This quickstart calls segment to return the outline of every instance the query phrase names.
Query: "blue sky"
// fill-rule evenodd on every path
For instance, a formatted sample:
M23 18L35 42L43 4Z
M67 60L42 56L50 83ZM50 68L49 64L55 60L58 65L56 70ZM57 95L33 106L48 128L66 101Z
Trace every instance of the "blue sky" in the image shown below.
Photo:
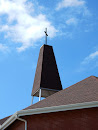
M40 48L45 42L44 30L47 26L48 30L48 44L53 46L54 51L59 71L63 88L65 88L89 76L93 75L98 77L98 0L92 0L94 1L86 0L54 0L50 1L42 0L0 0L0 119L4 117L8 116L30 105L31 103L31 92L33 84L37 62ZM34 103L38 101L38 99L34 97Z

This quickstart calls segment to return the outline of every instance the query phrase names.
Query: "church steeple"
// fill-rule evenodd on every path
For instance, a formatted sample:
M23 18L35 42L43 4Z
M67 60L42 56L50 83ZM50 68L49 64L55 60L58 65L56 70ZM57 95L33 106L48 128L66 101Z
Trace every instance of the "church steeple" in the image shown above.
M57 66L53 50L52 46L51 46L44 44L40 49L40 50L37 66L35 76L33 87L31 95L32 97L35 96L39 97L39 101L41 97L47 97L63 89L62 88L62 87L59 75Z

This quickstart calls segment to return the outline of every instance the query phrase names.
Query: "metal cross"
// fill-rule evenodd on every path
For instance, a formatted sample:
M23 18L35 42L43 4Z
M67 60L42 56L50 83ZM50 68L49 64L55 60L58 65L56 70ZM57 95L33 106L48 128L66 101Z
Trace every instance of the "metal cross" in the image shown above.
M45 43L47 46L47 36L48 36L47 32L47 28L46 27L44 33L45 31L45 40L46 38Z

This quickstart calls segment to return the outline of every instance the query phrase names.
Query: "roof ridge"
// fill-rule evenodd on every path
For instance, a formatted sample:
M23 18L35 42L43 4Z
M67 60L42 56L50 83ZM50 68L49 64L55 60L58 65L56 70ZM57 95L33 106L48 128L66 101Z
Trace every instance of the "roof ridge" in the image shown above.
M97 76L93 76L92 74L92 77L96 79L97 81L98 79L98 77Z
M75 85L76 84L77 84L91 77L98 78L98 77L92 75L88 77L80 81L79 81L76 83L66 88L65 89L67 89ZM62 91L62 90L61 89L61 91ZM63 89L63 90L64 90L64 89Z

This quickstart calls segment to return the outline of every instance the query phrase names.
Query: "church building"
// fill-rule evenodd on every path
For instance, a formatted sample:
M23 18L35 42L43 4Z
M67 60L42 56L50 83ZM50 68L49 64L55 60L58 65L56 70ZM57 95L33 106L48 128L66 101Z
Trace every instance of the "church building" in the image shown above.
M71 86L64 89L63 88L61 82L57 65L53 49L53 47L46 44L44 44L40 49L40 51L37 65L36 70L35 77L31 94L32 98L31 105L24 109L19 111L8 117L4 118L0 120L0 130L98 130L98 77L92 76L88 77L77 83ZM33 98L34 96L39 97L39 102L33 104ZM41 97L43 97L46 99L41 100Z

